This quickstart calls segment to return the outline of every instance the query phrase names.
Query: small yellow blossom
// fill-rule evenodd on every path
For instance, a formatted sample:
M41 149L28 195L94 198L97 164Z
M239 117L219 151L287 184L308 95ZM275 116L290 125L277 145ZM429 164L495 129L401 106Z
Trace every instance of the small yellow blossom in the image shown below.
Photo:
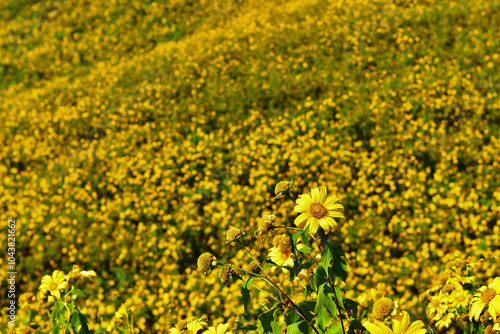
M373 308L373 316L378 320L382 320L388 317L394 309L394 303L391 299L384 297L376 301Z
M63 272L59 270L55 270L52 275L53 276L48 275L44 276L40 285L39 289L49 291L51 295L57 299L61 299L61 295L60 290L64 290L68 288L68 283L65 276Z
M278 235L273 238L273 243L274 247L269 250L268 258L275 263L280 266L288 266L292 267L294 263L293 256L291 249L291 244L290 246L289 237L284 234L282 235Z
M333 218L345 218L341 211L344 209L343 205L336 203L339 199L336 195L334 195L327 197L327 192L326 187L323 186L312 189L311 196L307 194L300 195L296 202L297 205L294 208L294 212L301 213L294 221L295 225L303 229L309 226L309 233L314 234L320 225L324 230L326 234L336 229L337 223Z
M92 281L92 277L97 277L96 272L92 270L88 271L80 271L78 265L74 265L72 269L66 276L66 277L68 281L75 280L83 280L83 278L88 278Z

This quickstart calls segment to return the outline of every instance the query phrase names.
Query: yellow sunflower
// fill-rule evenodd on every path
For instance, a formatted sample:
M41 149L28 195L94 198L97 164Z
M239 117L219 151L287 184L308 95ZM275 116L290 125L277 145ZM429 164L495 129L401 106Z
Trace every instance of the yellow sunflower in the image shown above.
M495 321L496 321L497 316L500 316L500 277L496 277L492 283L488 287L484 286L479 289L479 293L474 295L471 303L471 307L469 315L470 321L474 318L477 322L484 308L488 306L488 311Z
M39 289L49 291L51 295L58 299L62 298L61 297L60 290L64 290L68 288L68 283L66 280L66 276L63 272L59 270L55 270L51 276L47 275L43 277Z
M315 234L320 225L324 230L326 234L336 229L337 223L334 218L345 218L341 211L344 209L343 205L336 203L339 199L336 195L327 196L327 192L326 187L322 186L311 190L311 196L304 194L300 195L296 202L297 205L294 208L294 212L301 213L294 221L295 225L303 229L310 225L309 231L311 234Z
M408 312L403 312L403 314L392 318L392 324L393 329L391 329L379 321L369 322L365 322L363 325L368 331L371 334L426 334L427 331L422 321L416 321L410 324L410 318Z

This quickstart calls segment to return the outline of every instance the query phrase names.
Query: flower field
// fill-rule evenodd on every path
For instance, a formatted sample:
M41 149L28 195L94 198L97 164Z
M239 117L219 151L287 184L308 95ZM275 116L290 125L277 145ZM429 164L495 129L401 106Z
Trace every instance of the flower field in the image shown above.
M300 267L295 278L286 279L301 256L323 260L331 241L340 244L348 263L346 280L330 281L331 290L358 304L359 313L350 320L348 303L343 308L350 333L388 333L372 316L394 327L408 321L425 324L427 333L470 333L491 333L500 332L500 268L500 1L496 0L109 0L0 0L0 212L2 248L8 249L7 221L16 219L15 255L16 269L16 333L59 333L57 326L72 326L69 333L267 333L256 319L271 310L276 297L255 280L250 305L244 300L244 271L225 269L208 273L216 261L253 272L267 259L272 266L262 277L294 294L296 303L321 295L312 268ZM7 296L1 295L0 333L11 331ZM7 286L8 252L0 258L2 289ZM294 333L283 311L270 314L290 333ZM394 301L401 314L388 320ZM318 331L329 325L317 316ZM317 249L308 234L318 232ZM289 228L304 230L297 240ZM367 325L356 329L354 318ZM292 310L286 298L279 302Z

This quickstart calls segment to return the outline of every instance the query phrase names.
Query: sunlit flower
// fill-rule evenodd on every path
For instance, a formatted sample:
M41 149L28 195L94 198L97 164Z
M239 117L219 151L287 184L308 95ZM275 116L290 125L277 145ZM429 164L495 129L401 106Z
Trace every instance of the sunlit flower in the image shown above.
M469 294L467 290L456 290L450 294L449 301L450 301L452 306L456 307L460 307L467 308L467 307L472 296Z
M470 310L469 316L470 322L474 318L477 322L483 310L486 306L488 311L495 321L500 314L500 277L496 277L492 283L488 287L484 286L478 289L480 293L476 293L473 297Z
M292 267L294 263L293 256L291 249L291 244L290 246L289 237L284 234L282 235L278 235L273 238L273 243L274 247L270 249L268 256L273 262L280 266L288 266Z
M232 334L231 330L233 326L236 319L234 317L230 318L226 324L219 324L217 327L213 326L208 328L203 334Z
M430 301L426 309L426 314L427 312L428 317L434 320L437 320L442 317L442 316L447 309L448 308L448 304L446 302L446 297L441 293L440 292L437 296L433 296Z
M207 317L200 317L202 318L191 320L193 321L188 322L186 326L188 331L189 331L194 334L199 333L197 332L204 329L208 327L207 322Z
M410 318L408 312L403 312L402 315L395 316L391 319L393 330L381 322L376 320L373 322L366 322L362 325L367 329L369 333L374 334L426 334L427 331L422 321L416 321L410 324Z
M441 330L444 328L448 328L452 322L452 320L456 317L455 313L448 313L444 316L438 321L435 324L438 329Z
M49 291L51 295L58 299L62 298L61 297L60 290L64 290L68 288L68 283L66 280L66 276L63 272L59 270L55 270L51 276L47 275L43 277L39 289Z
M315 233L320 225L324 229L325 233L328 233L337 227L337 222L332 218L345 218L341 211L345 207L337 202L339 198L335 195L327 197L327 192L326 187L323 186L312 189L311 196L304 194L300 195L296 202L297 205L294 208L294 212L301 213L294 221L295 225L303 229L309 226L309 231L312 235Z
M78 281L78 279L83 280L83 278L88 278L92 281L92 277L97 277L96 272L92 270L88 271L80 271L78 265L74 265L72 269L66 276L67 280L69 281L73 279Z

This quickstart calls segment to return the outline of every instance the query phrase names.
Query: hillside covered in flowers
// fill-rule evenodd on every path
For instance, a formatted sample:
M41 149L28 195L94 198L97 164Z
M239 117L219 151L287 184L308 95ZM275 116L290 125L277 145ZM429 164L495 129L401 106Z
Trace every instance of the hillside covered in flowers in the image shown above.
M265 255L282 244L274 236L256 235L263 212L272 212L275 224L294 226L294 203L274 196L278 181L293 180L295 198L323 185L340 199L345 217L328 236L342 243L350 272L345 284L346 296L371 310L370 292L382 283L388 297L425 324L434 324L429 291L445 283L451 263L474 263L474 279L479 286L491 284L500 271L500 2L496 0L199 0L108 0L5 0L0 3L0 219L6 232L8 220L16 219L16 248L18 309L16 314L18 332L49 333L54 325L47 316L61 291L82 285L83 294L74 298L88 321L88 330L102 333L174 333L175 325L201 316L214 326L230 323L234 333L248 332L268 300L265 294L257 294L249 310L245 311L238 283L223 285L216 274L204 276L197 268L197 259L204 253L217 254L218 260L241 268L247 265L246 251L226 242L226 229L240 228L250 251ZM7 255L0 257L2 290L7 278ZM6 330L9 319L2 312L0 331ZM0 242L7 247L7 232L0 233ZM0 306L6 309L8 300L2 296ZM441 333L452 331L441 325Z

